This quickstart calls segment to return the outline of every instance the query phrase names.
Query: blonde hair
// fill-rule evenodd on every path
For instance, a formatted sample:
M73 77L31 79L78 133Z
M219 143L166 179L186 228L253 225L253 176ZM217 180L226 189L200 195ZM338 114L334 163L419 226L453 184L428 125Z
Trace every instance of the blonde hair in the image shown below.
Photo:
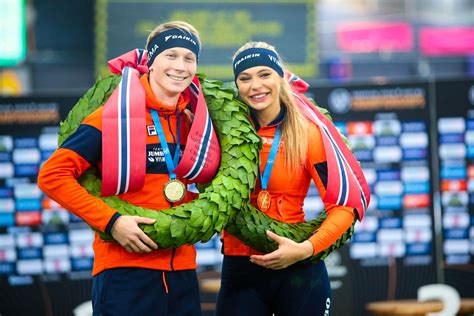
M169 22L163 23L159 25L153 30L150 33L147 39L145 47L146 48L153 38L160 34L161 33L170 29L175 29L175 28L183 30L196 36L196 37L198 41L199 47L201 47L201 42L199 37L199 33L196 29L195 27L188 23L183 21L171 21Z
M282 137L285 141L287 169L292 170L298 166L305 163L307 153L308 139L307 133L308 129L308 121L299 110L293 96L291 88L286 78L281 78L280 89L280 100L287 112L282 124ZM271 50L278 54L273 46L265 42L254 42L252 41L245 44L237 50L233 56L233 59L244 50L251 48L263 48ZM286 68L280 58L284 71Z

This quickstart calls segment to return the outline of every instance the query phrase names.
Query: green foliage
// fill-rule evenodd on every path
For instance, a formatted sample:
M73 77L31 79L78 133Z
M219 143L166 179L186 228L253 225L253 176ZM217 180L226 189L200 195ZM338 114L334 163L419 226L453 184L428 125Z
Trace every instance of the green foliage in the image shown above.
M101 181L95 168L86 171L79 179L80 184L91 194L101 199L124 215L136 215L156 219L155 225L141 225L144 232L162 248L178 247L185 244L193 244L200 241L206 242L216 233L220 233L224 228L251 247L263 252L269 252L276 249L277 245L267 237L265 231L270 230L278 234L300 242L312 235L327 215L325 211L318 218L309 222L294 224L282 223L270 218L250 205L250 194L253 190L258 173L259 153L261 146L261 141L249 119L248 107L236 98L235 86L225 85L221 81L210 80L200 75L202 89L221 145L222 153L221 163L217 175L210 183L199 186L201 193L198 198L188 203L168 209L158 211L143 208L126 202L116 196L100 197ZM110 76L98 81L76 104L60 127L59 144L75 131L85 117L104 104L120 81L119 76ZM323 259L332 251L340 247L352 237L353 225L335 244L312 259ZM97 231L103 240L113 240L110 235Z

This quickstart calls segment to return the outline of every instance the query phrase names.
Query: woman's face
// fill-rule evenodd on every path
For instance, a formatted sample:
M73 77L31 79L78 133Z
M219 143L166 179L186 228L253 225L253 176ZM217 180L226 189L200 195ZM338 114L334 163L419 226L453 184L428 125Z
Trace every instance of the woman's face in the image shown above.
M196 73L197 66L197 62L195 54L186 48L179 47L175 47L163 51L156 57L150 68L150 80L154 81L159 88L159 94L163 93L163 96L167 98L177 96L189 86ZM159 96L155 96L159 99L163 99Z
M268 111L280 107L280 100L281 78L273 69L265 66L259 66L247 69L239 74L236 81L240 97L248 106L257 111Z

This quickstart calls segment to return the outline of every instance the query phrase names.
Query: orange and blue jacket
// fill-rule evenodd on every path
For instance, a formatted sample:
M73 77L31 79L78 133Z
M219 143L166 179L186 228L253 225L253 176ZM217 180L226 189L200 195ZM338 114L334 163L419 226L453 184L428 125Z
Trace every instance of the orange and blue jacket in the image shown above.
M270 208L265 212L269 217L285 223L296 223L305 221L303 208L304 200L308 192L311 180L313 180L322 198L325 196L327 184L327 162L322 139L319 129L316 125L309 123L307 154L305 164L297 167L289 172L285 165L286 161L285 139L282 137L267 188L271 196ZM315 255L333 244L352 224L355 214L353 208L326 203L324 205L328 213L327 217L320 227L309 239L313 246ZM263 146L260 152L261 163L260 170L262 175L267 161L277 128L284 120L286 113L284 106L275 120L265 127L259 127L256 119L252 117L257 129L258 135L263 139ZM239 256L248 256L261 253L249 247L225 230L222 237L224 255ZM258 180L254 191L251 195L251 204L257 207L257 196L261 189L260 179Z
M83 121L76 131L67 138L64 142L43 165L38 176L38 184L41 190L68 210L99 231L110 233L113 224L120 215L117 211L101 200L91 195L77 182L77 178L92 166L101 169L102 127L102 106ZM121 199L135 205L150 209L159 210L174 206L167 201L163 194L163 186L169 179L168 170L162 154L162 150L149 109L157 110L171 152L174 153L177 145L177 123L176 106L170 107L156 100L148 81L148 75L143 75L140 80L145 89L147 110L146 117L146 124L143 128L143 132L147 133L146 140L146 153L147 157L145 181L143 188L136 192L129 192L119 195ZM128 253L122 246L115 242L109 242L101 240L96 232L93 245L94 253L93 276L106 269L121 267L136 267L170 271L175 270L196 269L196 254L194 246L187 245L174 249L160 249L147 253ZM184 148L191 123L187 115L179 115L181 125L180 148ZM177 105L180 111L185 111L189 98L181 94ZM185 198L179 203L185 203L196 197L194 193L186 192ZM179 179L186 185L186 179Z

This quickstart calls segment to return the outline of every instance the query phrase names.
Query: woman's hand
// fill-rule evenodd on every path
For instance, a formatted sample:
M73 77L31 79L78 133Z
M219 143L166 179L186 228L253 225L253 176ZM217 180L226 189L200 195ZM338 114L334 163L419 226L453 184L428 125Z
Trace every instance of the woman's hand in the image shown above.
M301 243L298 243L269 231L267 231L267 236L278 243L278 249L268 254L262 255L253 255L249 258L251 262L273 270L283 269L295 263L310 257L313 255L313 246L310 241L307 240Z
M116 241L130 253L134 252L141 253L148 253L158 248L155 242L148 237L140 228L137 224L154 224L155 219L136 216L129 216L123 215L118 217L111 230L111 234Z

